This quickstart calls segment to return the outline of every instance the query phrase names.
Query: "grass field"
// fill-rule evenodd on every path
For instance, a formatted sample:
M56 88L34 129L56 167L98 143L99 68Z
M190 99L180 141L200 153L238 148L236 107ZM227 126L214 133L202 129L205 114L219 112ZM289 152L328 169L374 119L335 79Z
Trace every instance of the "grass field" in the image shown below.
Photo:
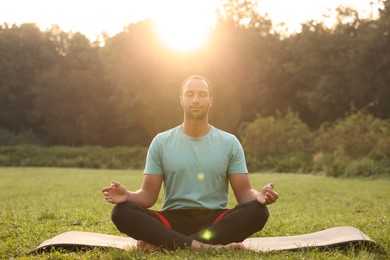
M138 189L142 178L142 171L118 170L99 170L52 168L0 168L0 259L121 259L126 258L139 259L312 259L386 259L390 257L390 180L346 179L336 179L320 176L297 174L252 174L251 179L254 187L261 187L272 180L280 195L279 201L269 207L271 216L264 230L253 236L276 236L295 235L313 232L336 226L353 226L359 229L383 246L388 255L376 249L363 247L348 247L344 249L318 250L314 249L291 252L267 253L256 253L244 250L194 250L181 250L173 252L145 253L139 250L127 252L111 249L97 249L81 252L54 251L33 256L27 254L45 240L65 231L75 230L120 235L110 220L111 205L105 202L100 189L108 185L112 179L122 182L130 190ZM230 207L236 203L231 196Z

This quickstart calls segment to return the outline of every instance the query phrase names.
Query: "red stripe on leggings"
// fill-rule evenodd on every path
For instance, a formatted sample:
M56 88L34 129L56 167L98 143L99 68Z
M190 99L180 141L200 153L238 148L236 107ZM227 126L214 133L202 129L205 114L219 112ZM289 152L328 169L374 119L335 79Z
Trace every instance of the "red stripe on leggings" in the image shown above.
M227 213L232 209L229 209L227 210L222 213L214 220L213 225L220 221L225 215Z
M162 222L167 228L171 229L171 226L169 222L163 215L156 211L152 210L152 212L154 212L159 218Z

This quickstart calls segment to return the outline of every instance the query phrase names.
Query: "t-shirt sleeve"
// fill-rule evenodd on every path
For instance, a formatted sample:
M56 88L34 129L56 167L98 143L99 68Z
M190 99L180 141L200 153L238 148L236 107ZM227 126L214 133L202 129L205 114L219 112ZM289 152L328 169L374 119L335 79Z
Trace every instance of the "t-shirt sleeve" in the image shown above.
M234 136L234 137L232 141L231 158L227 172L230 174L244 173L248 173L245 156L242 146L238 139Z
M161 144L160 144L158 136L156 136L152 141L149 147L146 158L146 166L145 164L144 174L162 174L163 172L162 168L161 151Z

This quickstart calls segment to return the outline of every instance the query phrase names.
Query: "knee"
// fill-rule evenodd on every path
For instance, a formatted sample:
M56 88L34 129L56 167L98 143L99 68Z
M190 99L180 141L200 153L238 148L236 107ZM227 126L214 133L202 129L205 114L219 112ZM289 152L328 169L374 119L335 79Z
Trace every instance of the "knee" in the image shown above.
M125 203L118 204L113 207L111 215L111 219L116 226L120 226L121 223L127 219L128 219L129 215L132 212L137 209L138 206L135 204L131 202L123 202Z
M268 208L255 200L248 203L249 211L250 209L251 222L257 226L258 230L261 230L265 225L269 217L269 213Z

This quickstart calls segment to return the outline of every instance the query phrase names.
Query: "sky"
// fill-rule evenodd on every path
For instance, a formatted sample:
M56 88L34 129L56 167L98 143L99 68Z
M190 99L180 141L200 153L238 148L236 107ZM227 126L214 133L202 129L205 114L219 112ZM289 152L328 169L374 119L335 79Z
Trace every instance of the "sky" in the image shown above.
M100 33L105 32L110 36L120 33L126 25L149 18L156 21L159 27L160 37L178 45L184 45L189 43L178 43L177 35L185 33L185 28L205 35L215 23L215 17L213 11L215 3L211 0L84 0L0 0L0 23L16 24L29 23L36 23L44 30L57 23L63 31L81 32L93 41ZM300 24L309 20L320 20L323 13L328 13L327 8L335 9L339 5L350 6L358 10L362 16L366 16L371 12L375 12L376 8L369 5L376 0L259 0L261 14L267 13L274 23L284 22L292 30L299 31Z

